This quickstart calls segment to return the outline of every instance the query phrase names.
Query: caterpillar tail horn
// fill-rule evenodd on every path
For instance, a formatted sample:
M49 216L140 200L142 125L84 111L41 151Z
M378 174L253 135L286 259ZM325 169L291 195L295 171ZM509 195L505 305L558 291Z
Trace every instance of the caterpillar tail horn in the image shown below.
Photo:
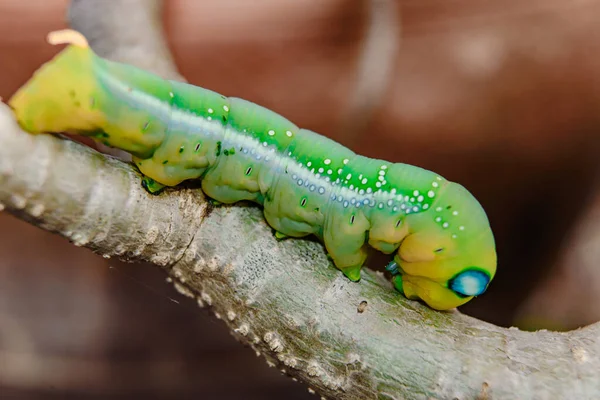
M71 30L61 30L48 33L47 40L51 45L68 44L61 52L35 72L33 77L15 93L8 102L22 128L32 133L51 132L61 132L74 133L91 132L101 129L103 125L103 114L94 110L96 100L97 84L93 74L93 60L95 56L90 48L86 39L81 33Z

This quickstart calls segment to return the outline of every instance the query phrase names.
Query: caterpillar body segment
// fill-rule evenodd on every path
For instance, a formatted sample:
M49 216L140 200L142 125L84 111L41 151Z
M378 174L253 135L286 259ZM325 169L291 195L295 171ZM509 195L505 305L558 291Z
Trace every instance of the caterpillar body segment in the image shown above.
M46 64L9 100L19 122L29 132L71 132L90 136L106 144L130 152L136 165L145 176L144 185L152 192L192 179L200 179L203 191L218 202L229 204L248 199L263 206L266 220L276 231L278 238L315 235L322 241L336 266L351 280L358 281L369 246L394 257L388 267L397 289L409 298L422 300L433 308L442 310L456 307L485 292L496 271L496 255L493 234L481 205L465 188L419 167L363 157L335 142L314 132L300 128L280 115L248 101L232 98L189 84L167 81L134 67L105 60L95 55L84 42L74 39L54 60Z
M205 176L210 168L216 168L222 146L228 112L222 108L227 108L228 101L218 94L208 90L199 92L193 85L178 82L162 81L168 83L168 90L165 97L162 101L155 102L154 98L146 94L141 95L137 107L147 110L141 120L137 121L137 129L144 136L143 130L150 130L154 126L164 126L164 136L159 145L154 148L150 153L143 155L134 155L133 160L142 173L158 182L158 190L164 186L174 186L186 180ZM201 111L210 108L206 105L220 103L224 103L219 111L213 111L214 116L200 118L196 117ZM169 117L166 124L160 119L154 117L153 108L162 110L162 115ZM109 142L112 146L122 148L117 138L116 142Z

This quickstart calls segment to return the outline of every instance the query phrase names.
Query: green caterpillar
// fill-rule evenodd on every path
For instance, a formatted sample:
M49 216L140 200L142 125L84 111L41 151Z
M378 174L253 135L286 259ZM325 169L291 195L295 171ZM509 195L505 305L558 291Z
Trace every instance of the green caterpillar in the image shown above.
M477 201L466 189L431 172L414 166L363 157L335 142L309 130L301 129L280 115L242 99L226 97L211 91L180 82L168 81L134 67L105 60L94 54L81 34L68 30L50 33L49 42L70 44L56 58L43 66L9 101L21 126L29 132L66 132L85 135L132 154L134 163L145 176L144 184L148 191L156 193L166 186L174 186L186 180L201 179L202 190L211 198L228 204L247 199L263 206L266 220L279 236L300 237L315 235L322 241L337 267L352 281L359 281L368 246L395 257L386 269L392 273L395 287L409 299L420 299L434 309L443 310L459 306L485 291L496 273L496 255L494 239L485 212Z

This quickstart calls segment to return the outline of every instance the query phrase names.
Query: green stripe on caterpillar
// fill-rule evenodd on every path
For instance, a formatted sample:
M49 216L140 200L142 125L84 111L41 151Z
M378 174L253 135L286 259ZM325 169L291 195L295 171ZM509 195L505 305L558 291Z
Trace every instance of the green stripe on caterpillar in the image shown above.
M454 308L485 292L496 271L496 255L494 239L486 214L475 198L463 187L419 167L364 157L321 135L298 127L280 115L245 100L227 97L196 86L162 79L138 68L105 60L95 55L79 33L69 30L51 33L48 37L52 43L69 43L67 47L39 70L9 101L22 128L31 132L66 132L85 135L132 154L134 163L145 176L144 185L151 192L158 192L165 186L174 186L186 180L200 179L203 192L218 202L230 204L247 199L262 205L266 221L276 230L278 238L315 235L323 242L335 264L350 280L359 281L368 245L394 257L386 269L392 273L395 287L408 298L421 300L437 310Z

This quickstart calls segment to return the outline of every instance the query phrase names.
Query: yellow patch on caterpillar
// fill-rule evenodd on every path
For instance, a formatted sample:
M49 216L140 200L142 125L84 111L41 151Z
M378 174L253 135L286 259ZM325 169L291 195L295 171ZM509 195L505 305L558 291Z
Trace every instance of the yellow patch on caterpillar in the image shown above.
M35 72L32 78L21 87L9 100L8 104L12 109L21 127L30 133L53 132L66 132L71 133L94 132L104 127L105 118L100 109L100 104L105 101L98 89L92 66L94 56L85 39L79 32L69 30L51 32L48 36L48 41L53 44L70 43L67 47L57 54L51 61L47 62Z

